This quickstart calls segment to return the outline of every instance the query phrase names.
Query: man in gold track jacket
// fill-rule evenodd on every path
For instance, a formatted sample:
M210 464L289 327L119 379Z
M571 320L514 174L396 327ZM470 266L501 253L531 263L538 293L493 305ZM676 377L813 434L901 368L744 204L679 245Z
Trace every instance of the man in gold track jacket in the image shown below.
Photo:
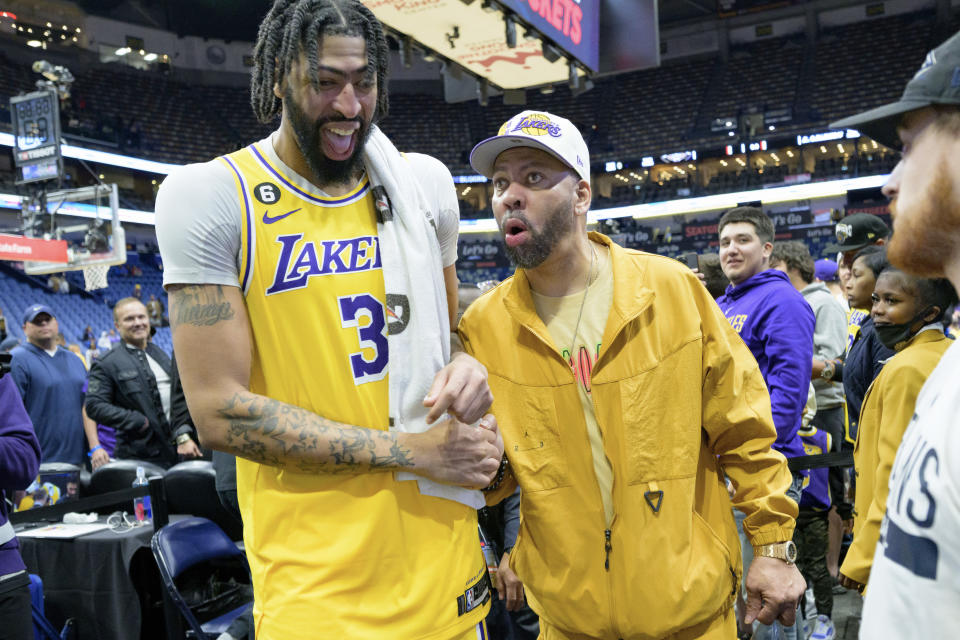
M523 490L520 533L509 562L524 584L530 604L541 617L542 640L731 638L735 633L733 605L740 580L741 560L731 505L747 514L744 526L757 556L747 578L749 620L791 622L805 583L790 561L796 504L784 495L792 480L783 456L769 448L775 438L769 397L755 360L694 274L672 259L621 248L604 236L584 230L590 200L589 157L582 137L568 120L546 113L523 112L506 123L498 135L477 145L470 159L475 169L493 180L493 209L512 260L520 267L514 276L478 299L464 315L459 328L466 350L485 364L509 464L488 492L488 503L495 503L519 484ZM736 487L732 503L725 487L725 473Z

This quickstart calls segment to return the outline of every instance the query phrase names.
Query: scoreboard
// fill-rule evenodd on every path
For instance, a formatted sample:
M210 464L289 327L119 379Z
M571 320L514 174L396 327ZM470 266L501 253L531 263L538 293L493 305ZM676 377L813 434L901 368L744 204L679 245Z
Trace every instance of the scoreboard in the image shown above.
M59 97L53 89L37 91L10 99L14 140L14 161L19 173L18 184L58 178L62 172L62 164L60 143Z
M599 70L599 15L600 0L499 0L501 4L513 11L525 21L593 71Z

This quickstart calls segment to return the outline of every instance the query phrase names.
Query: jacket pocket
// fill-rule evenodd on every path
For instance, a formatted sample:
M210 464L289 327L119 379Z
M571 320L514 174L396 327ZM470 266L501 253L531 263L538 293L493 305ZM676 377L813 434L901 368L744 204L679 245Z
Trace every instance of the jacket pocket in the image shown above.
M624 439L627 483L636 484L657 480L688 477L696 473L702 436L701 421L701 395L699 367L691 366L690 358L692 350L682 349L667 358L652 369L620 381L620 397Z
M631 486L626 491L634 510L624 512L618 528L615 522L613 555L617 555L618 545L622 551L617 564L611 567L616 592L630 593L631 610L619 609L624 621L620 629L622 637L665 638L678 629L689 627L713 618L733 600L737 583L737 565L728 545L724 541L722 527L729 527L728 538L735 533L732 517L727 513L721 518L701 515L695 505L696 481L693 477ZM662 501L650 498L660 509L656 514L643 494L663 491ZM718 499L718 494L705 496L708 501Z
M723 602L724 598L735 598L740 585L740 575L731 555L731 551L706 520L694 510L693 515L693 544L699 546L703 551L703 558L712 559L712 563L700 569L700 586L695 588L705 595L704 603L716 603Z
M142 387L139 372L135 370L122 370L117 375L118 384L123 392L130 394L140 393Z
M569 480L564 459L562 443L557 422L557 414L553 388L524 388L515 398L515 405L511 415L516 421L507 437L507 452L511 465L517 468L517 478L523 478L522 490L527 491L541 491L569 485Z

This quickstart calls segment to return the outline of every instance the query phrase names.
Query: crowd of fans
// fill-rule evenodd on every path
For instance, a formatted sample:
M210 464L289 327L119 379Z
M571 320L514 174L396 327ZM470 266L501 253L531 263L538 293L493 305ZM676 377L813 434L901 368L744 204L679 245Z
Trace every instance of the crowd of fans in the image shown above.
M774 223L758 209L743 207L727 212L719 221L719 253L699 256L700 277L760 365L770 392L778 434L775 446L789 459L822 453L850 451L858 440L858 472L842 466L795 471L792 491L801 508L794 539L799 552L797 562L810 584L796 628L786 628L788 637L802 629L815 640L833 639L832 602L838 584L861 590L866 586L886 497L886 477L917 392L950 341L956 295L946 280L917 279L889 265L884 247L890 229L874 214L853 214L837 223L839 264L829 259L815 261L804 242L774 242ZM163 303L152 294L143 302L140 284L114 307L115 327L97 331L86 325L81 338L85 349L65 344L53 310L43 305L28 306L20 320L27 343L19 346L6 335L7 320L0 311L0 349L13 354L12 374L37 433L44 462L65 462L97 468L113 458L133 458L165 466L202 455L180 391L172 384L175 363L149 342L150 328L167 324ZM490 542L501 554L512 546L510 520L518 515L507 501L496 511L482 516ZM498 624L520 637L536 626L536 617L521 603L510 602L509 613L498 609ZM499 580L503 589L515 575L503 565ZM132 395L126 391L133 376L144 385ZM777 623L754 637L775 637ZM123 356L123 366L107 367L107 361ZM471 287L463 291L463 302L473 299ZM51 357L52 368L40 362Z
M675 516L673 500L692 500L680 516L698 516L715 539L709 543L726 551L737 548L712 530L713 524L730 522L730 504L725 500L723 478L736 506L733 514L740 540L744 576L737 585L739 562L722 559L735 575L732 596L728 590L717 597L737 599L736 624L740 638L833 640L837 635L832 602L839 587L863 593L871 583L876 548L882 538L889 484L894 474L894 458L915 412L920 391L953 340L958 294L947 279L915 276L894 266L886 253L891 231L878 216L863 213L846 216L835 225L836 244L828 252L838 260L815 260L803 242L777 242L775 224L759 207L739 206L724 212L717 222L718 254L699 256L695 270L701 282L666 258L622 250L602 235L587 236L585 219L590 206L590 172L585 143L575 134L583 148L574 149L577 170L564 154L542 142L510 151L522 153L500 165L499 214L511 207L513 243L507 243L512 261L524 270L520 286L499 288L471 309L459 329L465 348L485 375L495 365L524 374L490 382L490 396L495 385L504 428L541 430L528 451L515 446L504 459L502 437L498 475L483 491L502 492L503 501L480 512L482 546L493 550L486 564L504 607L489 614L495 637L535 638L540 624L550 633L563 634L544 614L540 623L525 602L523 585L509 557L517 542L521 518L553 542L540 548L542 564L523 579L541 581L537 588L551 596L554 617L571 597L570 589L545 584L560 552L564 523L577 535L579 523L568 521L572 493L560 494L558 475L570 471L549 466L578 459L559 445L554 399L536 402L544 388L517 381L536 365L556 365L559 324L545 310L565 295L545 295L548 285L564 284L565 274L543 258L524 264L523 239L536 234L517 201L502 194L511 187L534 202L545 197L539 187L515 186L515 174L525 178L530 158L564 177L553 182L559 193L570 186L571 171L579 175L576 205L547 222L556 224L562 215L577 213L589 262L569 349L560 352L564 386L585 389L584 436L593 459L581 477L595 478L600 500L596 515L605 518L604 572L613 564L630 564L631 572L647 571L643 563L622 561L637 550L612 533L614 516L651 524ZM16 441L18 450L9 455L23 463L3 481L21 485L37 473L38 463L65 463L97 470L113 459L137 460L164 468L205 455L189 412L174 357L152 342L152 330L169 323L163 301L136 285L132 295L112 303L113 328L85 326L82 345L65 346L55 310L46 304L30 304L17 315L26 342L11 347L6 340L7 319L0 312L0 350L10 351L10 372L0 387L0 437ZM598 409L603 404L632 428L651 422L642 442L607 441L608 454L655 457L656 439L672 428L670 454L699 446L689 474L686 459L667 461L677 473L668 477L636 478L649 513L638 498L628 505L634 510L622 514L624 488L614 484L614 462L604 454L604 439L614 435L609 419L601 426ZM582 330L603 337L609 311L594 302L585 308L588 291L595 283L626 309L624 286L634 286L630 320L648 312L654 318L619 343L597 345L595 355L575 347L586 308L588 318ZM655 366L636 374L631 391L637 395L622 402L619 385L614 403L591 390L607 383L591 376L599 357L615 358L632 374L643 357L658 358ZM782 579L792 589L793 560L809 586L794 623L794 597L784 592L778 604L789 603L789 611L767 611L761 623L759 594ZM551 337L513 351L516 330L492 331L515 321L506 315L523 304L532 307ZM668 383L700 398L690 399L703 413L649 394L652 387L667 390ZM669 594L668 599L708 597L722 581L693 574L689 579L711 582L707 587ZM0 573L17 576L24 566L3 548L9 539L0 543ZM709 552L689 540L663 553L663 559ZM698 351L665 348L690 325L700 332L682 346L693 344ZM675 284L677 290L643 290L638 284L646 274L638 266L650 267L652 282ZM243 465L282 467L287 458L260 459L251 448ZM749 571L770 559L787 561L765 579ZM50 290L69 295L67 278L53 275L48 282ZM126 126L123 145L140 147L139 130ZM795 555L789 555L790 542L774 538L794 525ZM705 613L685 601L676 606L691 618ZM706 623L721 625L732 615L727 607ZM635 281L623 285L625 264L638 269ZM569 228L553 229L573 244L578 238ZM483 436L497 440L496 430L483 423ZM574 368L575 386L566 383L567 364ZM665 636L678 620L661 620ZM538 457L552 445L552 464ZM545 251L549 253L568 246L556 242ZM624 618L645 617L642 607ZM249 340L255 321L243 327ZM616 459L618 478L622 479L622 460ZM555 127L575 131L570 121ZM174 283L205 288L210 283ZM531 287L531 279L539 279L540 292ZM535 205L529 207L530 218L540 213ZM670 494L663 513L664 487ZM566 586L580 577L564 576ZM595 553L601 553L598 528ZM236 469L228 455L225 468ZM198 357L185 348L182 357ZM769 544L756 543L766 534ZM551 390L557 398L567 391ZM569 620L585 623L574 614Z
M82 352L76 344L65 345L54 310L43 304L30 304L22 314L21 323L26 340L22 345L9 338L2 350L11 354L11 376L16 383L41 444L43 462L58 462L90 466L94 471L112 458L144 460L166 468L178 462L180 455L187 459L199 456L198 439L192 425L170 356L150 341L154 318L162 319L162 304L152 296L146 306L136 297L123 298L114 305L115 327L96 336L90 325L85 328L83 338L88 347Z

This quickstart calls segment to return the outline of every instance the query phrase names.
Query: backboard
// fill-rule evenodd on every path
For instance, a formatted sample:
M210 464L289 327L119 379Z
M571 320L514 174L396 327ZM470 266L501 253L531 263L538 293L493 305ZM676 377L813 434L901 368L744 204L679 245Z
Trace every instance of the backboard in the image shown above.
M119 218L118 190L115 184L101 184L93 186L47 192L42 196L24 197L22 208L23 235L27 238L66 242L66 262L24 260L24 272L33 275L56 273L71 270L78 270L97 265L108 266L126 263L126 250L125 233Z

